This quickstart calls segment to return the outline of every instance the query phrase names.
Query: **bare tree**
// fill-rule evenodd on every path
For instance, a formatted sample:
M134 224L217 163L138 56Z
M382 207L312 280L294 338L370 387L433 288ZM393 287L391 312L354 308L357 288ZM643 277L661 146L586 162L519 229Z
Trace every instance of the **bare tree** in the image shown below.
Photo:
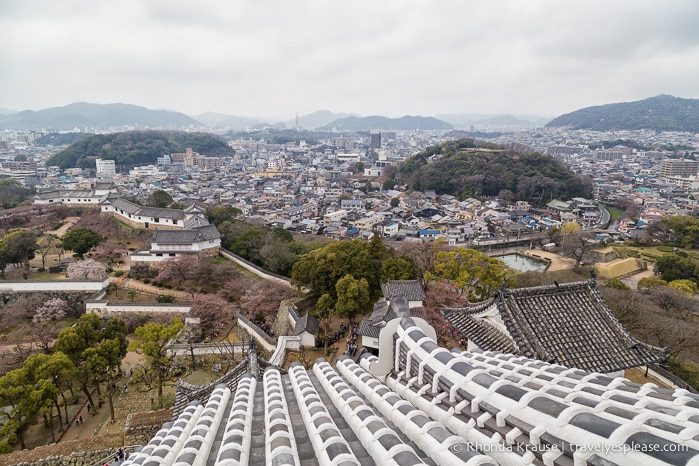
M410 258L415 266L415 270L425 286L424 277L426 272L433 271L436 258L439 252L448 250L448 243L441 241L432 241L434 242L414 243L407 243L402 245L398 251L401 256Z
M591 262L593 258L592 252L594 248L593 240L594 236L592 232L575 231L563 235L561 242L561 254L571 257L574 261L574 271L579 273L580 265L587 262Z
M156 278L157 281L161 281L166 279L173 280L180 289L185 281L193 279L198 263L198 259L196 256L188 255L183 255L168 260L161 263L158 269L158 275Z
M50 254L58 254L58 247L60 242L56 236L52 235L47 235L39 238L36 243L36 251L40 257L42 262L42 268L46 268L46 260Z

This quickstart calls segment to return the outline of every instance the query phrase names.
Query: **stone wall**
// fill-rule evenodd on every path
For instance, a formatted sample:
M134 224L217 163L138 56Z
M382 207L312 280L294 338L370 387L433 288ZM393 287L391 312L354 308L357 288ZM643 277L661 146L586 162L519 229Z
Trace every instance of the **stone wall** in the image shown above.
M209 257L216 257L219 255L219 251L220 247L218 246L217 246L209 248L203 249L198 253L200 258Z
M63 442L36 448L32 450L26 450L0 455L0 464L7 465L36 466L92 466L102 459L113 455L122 444L122 438L114 436L98 436L84 439Z
M137 413L132 413L127 416L125 427L125 443L131 445L145 445L154 437L163 424L172 420L173 413L173 409L166 409L157 411Z

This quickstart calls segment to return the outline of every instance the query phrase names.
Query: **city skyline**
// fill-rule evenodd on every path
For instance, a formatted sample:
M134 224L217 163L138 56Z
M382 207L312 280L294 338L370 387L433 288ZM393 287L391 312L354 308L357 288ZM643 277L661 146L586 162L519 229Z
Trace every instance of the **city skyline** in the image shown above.
M395 117L406 115L432 116L463 113L538 115L550 118L594 105L641 100L663 93L685 98L699 98L699 32L692 23L699 15L697 2L574 1L563 4L554 1L518 2L513 0L460 2L354 2L343 4L314 1L226 2L215 0L194 3L129 0L118 4L72 0L59 3L41 0L8 1L0 3L0 42L4 44L0 65L0 107L19 111L58 107L81 101L106 104L120 102L156 109L168 109L194 116L207 112L261 118L287 119L325 109L338 113Z

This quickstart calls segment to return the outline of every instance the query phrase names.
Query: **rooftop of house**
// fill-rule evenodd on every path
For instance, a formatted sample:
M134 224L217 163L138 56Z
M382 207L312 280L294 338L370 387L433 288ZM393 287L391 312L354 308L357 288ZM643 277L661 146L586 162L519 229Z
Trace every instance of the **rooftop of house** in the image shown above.
M355 360L342 356L334 366L321 357L309 371L296 362L287 371L266 364L251 351L251 356L216 383L202 387L179 383L173 421L165 424L149 443L131 456L123 465L167 464L240 464L396 464L400 465L433 464L455 465L538 464L570 465L575 464L696 464L699 457L699 397L684 390L671 390L535 360L516 355L493 352L457 352L438 347L435 332L423 319L403 317L392 320L380 336L380 358L364 353Z

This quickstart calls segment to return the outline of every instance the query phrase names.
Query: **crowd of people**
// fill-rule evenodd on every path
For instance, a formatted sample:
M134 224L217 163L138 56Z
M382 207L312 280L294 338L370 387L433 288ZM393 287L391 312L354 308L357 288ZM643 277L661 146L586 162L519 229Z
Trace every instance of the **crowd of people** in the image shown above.
M347 345L346 349L345 354L350 357L354 357L356 355L358 347L357 344L358 332L356 326L353 326L350 336L347 340Z
M344 321L342 321L338 329L338 331L332 334L328 338L328 346L332 345L338 341L342 338L344 338L346 333L347 329L346 325ZM316 339L316 347L321 348L325 346L325 341L322 339Z
M274 332L272 329L271 325L269 325L264 319L260 319L257 317L252 318L252 322L256 325L268 335L272 337L274 337Z

